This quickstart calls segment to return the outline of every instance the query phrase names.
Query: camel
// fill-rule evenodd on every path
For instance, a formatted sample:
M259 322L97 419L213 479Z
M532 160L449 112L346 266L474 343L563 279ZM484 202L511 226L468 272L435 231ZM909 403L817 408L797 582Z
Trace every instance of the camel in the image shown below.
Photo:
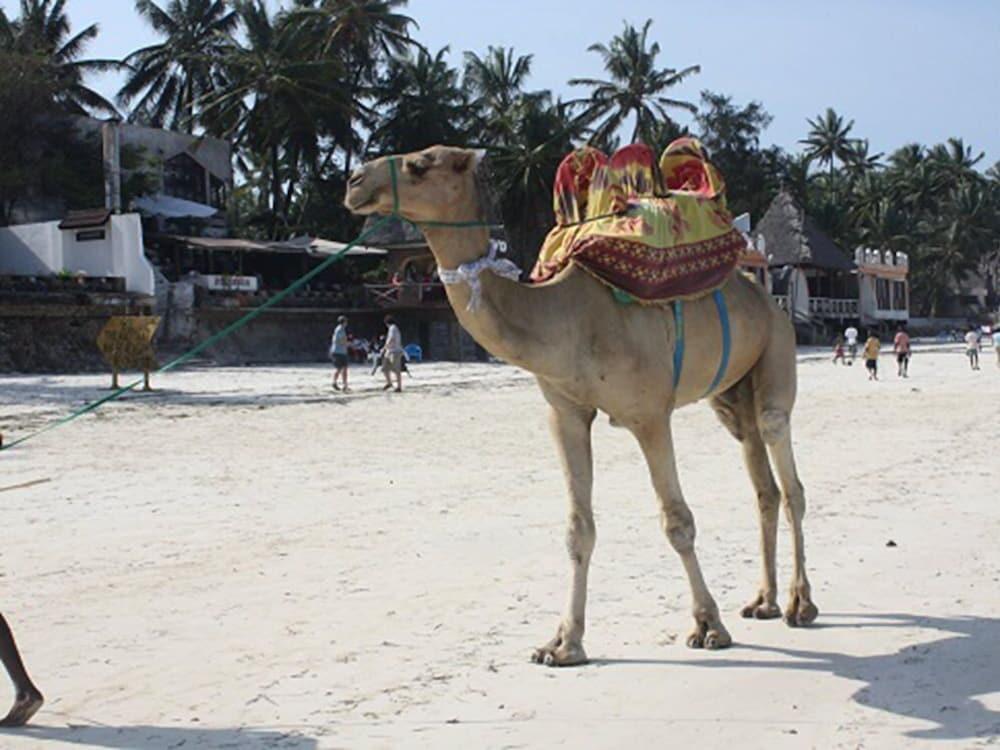
M743 457L757 496L763 569L760 587L742 611L743 618L778 619L775 553L779 501L792 530L794 567L784 619L790 626L809 625L818 615L806 573L802 524L806 501L793 456L790 419L796 393L795 335L791 323L760 285L734 271L720 288L732 320L732 349L726 373L710 392L722 350L719 314L711 294L685 303L683 364L677 386L673 384L674 352L678 337L670 307L619 303L608 287L572 264L550 281L530 286L488 271L479 276L478 290L468 283L448 283L445 293L460 323L490 354L533 373L549 408L549 419L568 488L569 506L566 542L572 568L568 599L554 638L532 652L534 662L551 666L574 666L588 661L583 645L588 572L596 537L592 506L592 424L599 411L635 436L647 463L665 535L682 560L692 593L695 626L686 642L690 648L721 649L732 644L702 573L695 550L695 523L678 480L670 418L674 410L707 397L722 423L742 445ZM359 167L349 179L344 206L358 215L395 213L421 227L442 273L482 258L489 241L487 228L472 221L485 219L486 203L479 165L480 151L436 145L418 152L375 159ZM768 456L782 485L780 495Z

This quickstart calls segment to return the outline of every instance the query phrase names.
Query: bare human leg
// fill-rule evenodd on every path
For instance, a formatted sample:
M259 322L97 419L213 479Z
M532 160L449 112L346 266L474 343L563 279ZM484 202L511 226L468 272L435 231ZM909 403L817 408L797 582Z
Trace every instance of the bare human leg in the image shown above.
M15 701L8 714L0 722L0 727L17 727L25 725L43 705L44 699L41 693L33 683L27 673L19 653L11 631L4 617L0 613L0 659L14 685L15 691Z
M585 615L589 566L596 539L591 499L593 478L591 432L595 411L566 402L543 387L543 392L551 404L550 425L560 457L569 493L569 512L566 539L566 544L571 563L571 581L565 610L554 638L533 652L532 658L534 662L551 666L571 666L585 663L587 659L582 642L585 629Z

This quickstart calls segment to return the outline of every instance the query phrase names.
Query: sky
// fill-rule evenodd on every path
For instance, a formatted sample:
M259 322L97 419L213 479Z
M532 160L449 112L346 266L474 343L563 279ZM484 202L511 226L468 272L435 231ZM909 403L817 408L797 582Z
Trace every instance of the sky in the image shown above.
M703 71L677 87L670 95L696 103L703 88L730 95L738 105L757 99L774 118L762 141L795 151L808 130L807 121L831 107L855 124L851 135L870 139L872 152L888 152L909 142L936 143L954 135L986 154L983 167L1000 160L1000 0L716 0L712 4L661 0L410 0L407 11L420 25L414 35L432 51L449 45L452 65L460 65L465 49L483 53L489 45L513 46L519 54L534 54L531 88L547 88L569 100L585 92L566 83L572 77L603 77L598 54L586 51L590 43L606 42L628 22L638 25L652 18L651 38L661 45L660 66L678 68L700 63ZM88 50L88 56L118 58L156 39L135 12L133 0L69 0L67 6L74 29L97 21L102 32ZM112 97L122 80L112 75L93 80L95 88ZM16 16L17 0L0 0L0 8ZM688 123L687 116L679 112L677 120ZM276 8L281 0L268 0Z

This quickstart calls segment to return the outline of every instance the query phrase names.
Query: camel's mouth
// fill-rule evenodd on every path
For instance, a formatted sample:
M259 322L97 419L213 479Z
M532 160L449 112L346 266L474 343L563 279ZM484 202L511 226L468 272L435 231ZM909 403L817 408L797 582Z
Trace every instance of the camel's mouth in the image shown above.
M378 201L377 196L373 191L365 195L357 195L357 191L349 190L345 197L344 204L347 209L354 213L364 215L374 213Z

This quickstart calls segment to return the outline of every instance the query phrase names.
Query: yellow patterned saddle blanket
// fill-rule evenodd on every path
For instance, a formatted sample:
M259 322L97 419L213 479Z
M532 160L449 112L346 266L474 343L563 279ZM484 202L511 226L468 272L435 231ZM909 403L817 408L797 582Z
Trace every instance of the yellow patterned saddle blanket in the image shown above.
M573 262L606 284L644 303L663 303L678 299L698 297L720 286L736 265L746 241L734 227L725 202L725 187L721 174L710 164L699 141L682 137L669 145L657 163L653 149L638 143L619 149L610 158L595 148L585 146L567 155L558 169L554 189L554 209L557 223L544 242L530 279L535 282L547 281Z

